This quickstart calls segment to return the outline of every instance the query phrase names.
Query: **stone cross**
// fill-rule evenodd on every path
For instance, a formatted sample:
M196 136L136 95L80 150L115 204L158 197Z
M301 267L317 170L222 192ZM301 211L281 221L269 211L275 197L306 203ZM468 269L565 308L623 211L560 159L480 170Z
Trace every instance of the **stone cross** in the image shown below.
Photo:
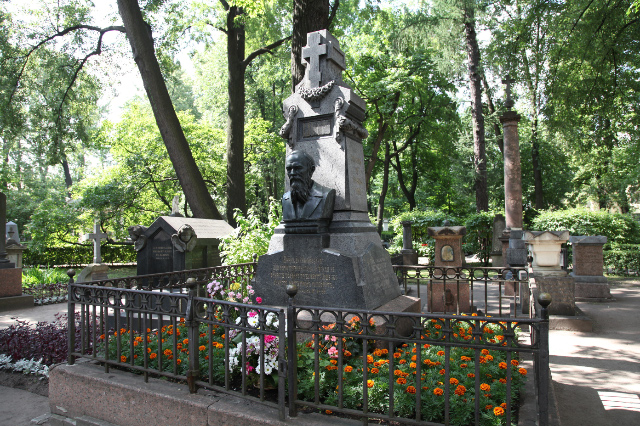
M506 108L510 110L514 105L514 101L511 97L511 85L516 82L515 81L515 80L511 78L509 74L508 73L504 79L502 79L502 83L506 85L506 97L505 104Z
M319 33L315 32L310 34L308 37L308 47L303 47L302 54L303 59L307 60L309 64L308 68L309 79L312 88L319 87L321 82L320 61L320 56L327 54L327 44L321 44L321 37Z
M99 224L97 220L94 223L94 233L86 234L85 238L94 240L94 252L93 263L98 264L102 263L101 258L101 247L100 243L101 239L106 239L108 235L105 233L100 232Z

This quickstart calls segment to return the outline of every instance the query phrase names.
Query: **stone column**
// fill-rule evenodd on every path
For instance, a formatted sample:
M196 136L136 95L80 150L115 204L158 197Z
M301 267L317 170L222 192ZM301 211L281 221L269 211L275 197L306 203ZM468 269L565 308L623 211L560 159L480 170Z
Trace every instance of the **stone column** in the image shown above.
M403 227L403 247L402 251L403 261L403 265L418 265L418 255L417 251L413 249L412 236L412 230L411 226L413 222L411 221L403 221L401 223Z
M570 275L575 279L575 297L594 299L610 299L611 295L607 279L603 274L604 263L603 258L603 246L607 241L607 236L571 236L569 240L572 245L573 251L573 270Z

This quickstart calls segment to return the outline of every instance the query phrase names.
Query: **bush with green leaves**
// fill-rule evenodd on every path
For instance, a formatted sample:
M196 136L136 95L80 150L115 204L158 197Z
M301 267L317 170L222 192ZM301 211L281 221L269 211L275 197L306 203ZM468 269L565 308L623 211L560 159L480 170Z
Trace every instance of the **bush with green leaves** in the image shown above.
M617 244L605 244L603 254L604 264L607 269L616 274L629 275L633 273L640 274L640 245L636 244Z
M255 255L259 256L267 253L270 240L274 233L275 227L280 223L281 217L280 204L271 198L269 207L268 222L263 223L255 210L250 209L246 217L237 208L234 216L238 225L232 234L222 239L219 246L223 264L229 265L252 262Z
M93 253L93 245L56 245L48 247L42 247L35 249L30 248L24 251L23 256L23 264L31 266L46 266L51 267L59 265L76 266L86 265L92 263ZM137 255L132 245L108 245L101 245L101 255L103 263L135 263L137 259Z
M542 231L557 231L568 230L572 236L595 236L597 235L606 236L610 243L629 244L636 244L640 243L640 225L635 221L631 215L615 213L610 213L606 211L592 211L579 208L556 211L548 211L540 213L532 222L532 229Z
M472 253L478 256L478 257L485 267L488 265L492 247L494 212L479 212L467 216L464 225L466 228L466 235L464 239L463 250L466 253Z

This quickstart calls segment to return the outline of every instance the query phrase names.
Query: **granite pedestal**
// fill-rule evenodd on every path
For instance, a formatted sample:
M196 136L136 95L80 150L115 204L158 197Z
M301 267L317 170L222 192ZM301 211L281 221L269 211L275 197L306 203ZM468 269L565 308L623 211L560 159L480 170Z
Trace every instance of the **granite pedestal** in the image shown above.
M573 270L570 275L575 279L575 297L589 299L611 299L610 289L607 278L603 274L604 265L603 254L603 246L607 241L606 236L571 236L569 240L572 245L573 251Z

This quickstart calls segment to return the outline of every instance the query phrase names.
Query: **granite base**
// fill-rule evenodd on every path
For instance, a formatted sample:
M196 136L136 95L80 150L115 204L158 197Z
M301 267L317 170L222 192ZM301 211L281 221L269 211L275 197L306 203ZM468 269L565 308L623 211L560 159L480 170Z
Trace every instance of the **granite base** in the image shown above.
M531 284L535 284L534 298L537 302L539 293L549 293L551 296L551 303L548 309L550 315L574 316L576 311L575 300L575 281L573 277L567 276L547 276L539 275L534 273L530 277Z
M13 267L11 268L0 268L0 297L9 297L22 296L22 268L17 268Z
M607 278L603 276L582 276L571 273L570 275L575 279L575 297L583 299L611 299L610 289Z
M6 311L20 309L29 308L34 306L34 297L31 295L19 295L21 296L0 297L0 311Z
M456 313L459 305L459 313L471 313L470 294L470 286L467 280L458 282L454 281L445 283L441 281L434 280L427 283L427 306L428 312L439 312Z

